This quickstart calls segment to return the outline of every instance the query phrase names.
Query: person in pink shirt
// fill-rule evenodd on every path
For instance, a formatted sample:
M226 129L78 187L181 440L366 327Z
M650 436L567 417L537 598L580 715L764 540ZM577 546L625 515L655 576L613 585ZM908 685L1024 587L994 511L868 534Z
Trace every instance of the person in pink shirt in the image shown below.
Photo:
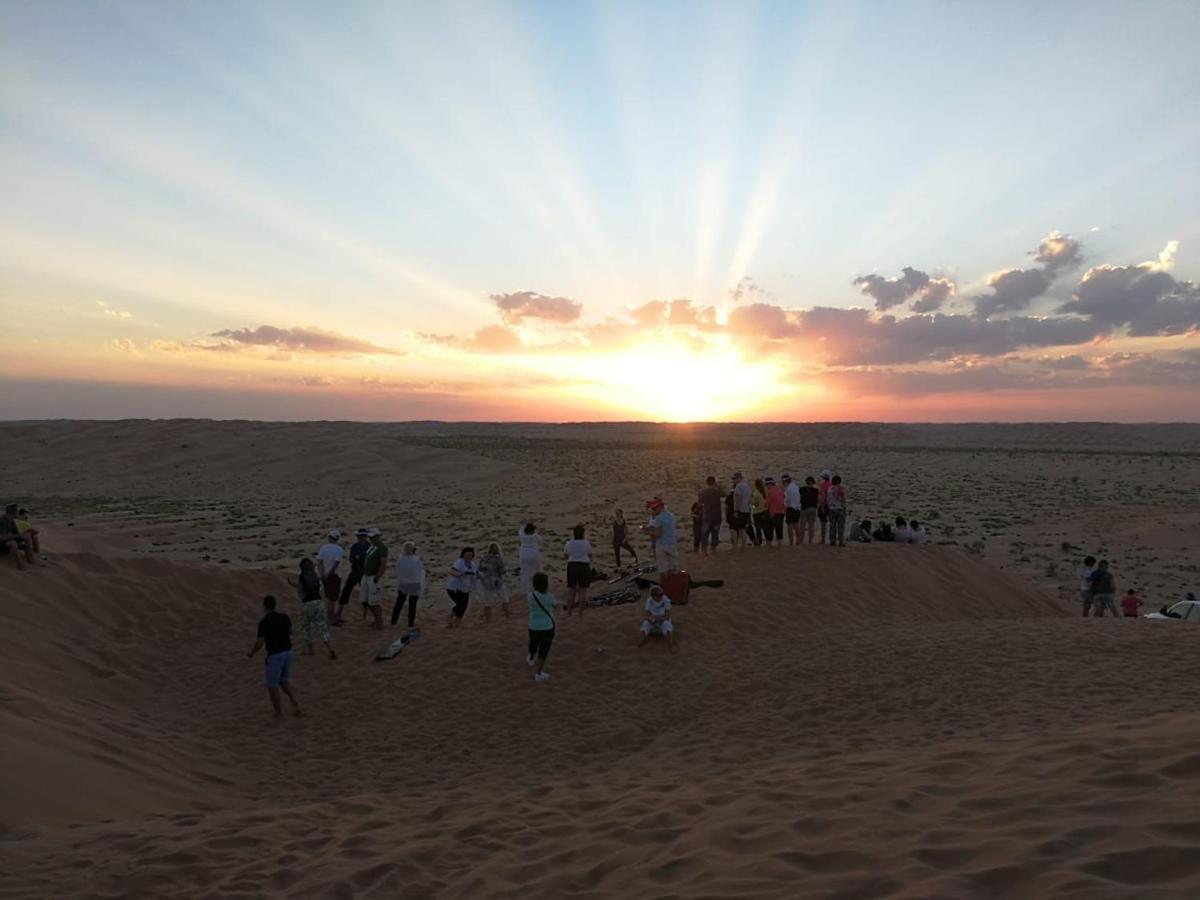
M830 523L829 545L845 547L845 531L848 503L848 494L842 482L840 475L833 475L826 498Z
M782 547L783 540L783 527L786 505L784 492L772 476L765 479L766 491L765 500L767 516L767 528L766 541L769 547L776 539Z

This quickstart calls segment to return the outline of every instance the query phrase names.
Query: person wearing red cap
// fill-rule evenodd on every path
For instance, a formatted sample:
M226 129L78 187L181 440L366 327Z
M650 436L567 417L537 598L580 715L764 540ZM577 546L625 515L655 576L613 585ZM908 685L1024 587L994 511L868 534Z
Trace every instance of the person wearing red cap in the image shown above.
M676 539L676 528L674 515L666 509L663 498L656 496L647 501L646 505L652 516L650 524L644 527L654 542L657 572L679 571L679 564Z

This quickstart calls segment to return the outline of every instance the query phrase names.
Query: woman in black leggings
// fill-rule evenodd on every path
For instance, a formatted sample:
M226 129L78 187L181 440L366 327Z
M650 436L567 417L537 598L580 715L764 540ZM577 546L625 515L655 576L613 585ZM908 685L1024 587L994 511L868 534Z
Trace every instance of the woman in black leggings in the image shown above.
M612 537L612 544L617 568L621 568L621 549L627 550L633 557L633 565L638 565L638 555L636 551L630 544L627 538L627 526L621 509L616 509L612 523L613 532Z

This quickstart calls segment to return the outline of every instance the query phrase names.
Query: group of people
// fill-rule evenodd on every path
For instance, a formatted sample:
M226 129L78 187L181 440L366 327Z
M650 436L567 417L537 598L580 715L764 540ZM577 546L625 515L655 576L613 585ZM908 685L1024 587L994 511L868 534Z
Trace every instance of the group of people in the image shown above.
M38 529L31 525L28 511L17 504L11 503L6 505L4 513L0 520L0 555L12 555L19 570L25 569L26 565L44 565Z
M789 546L815 542L819 523L820 543L845 547L849 495L840 475L823 470L818 479L808 475L801 484L786 472L778 480L770 474L757 478L752 483L739 471L733 473L729 491L722 490L714 476L708 476L691 507L694 551L707 555L718 551L722 523L728 525L730 546L736 551L751 546L784 546L785 537Z
M1137 618L1141 607L1145 605L1134 588L1130 587L1120 601L1121 612L1118 613L1116 600L1117 590L1114 577L1107 559L1097 560L1095 556L1089 555L1084 558L1079 568L1079 594L1082 607L1082 617L1103 617L1109 612L1114 618L1119 616Z
M896 516L894 527L885 521L873 529L871 520L865 519L854 522L850 529L849 540L860 543L887 542L907 544L924 544L928 537L926 529L918 520L914 519L910 522L904 516Z

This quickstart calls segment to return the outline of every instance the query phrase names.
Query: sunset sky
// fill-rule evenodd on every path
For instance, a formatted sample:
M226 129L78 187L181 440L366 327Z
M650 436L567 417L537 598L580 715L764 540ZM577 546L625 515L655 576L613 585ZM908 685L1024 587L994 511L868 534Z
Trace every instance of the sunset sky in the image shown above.
M6 339L0 370L0 418L190 416L275 419L734 420L1200 420L1200 3L520 3L6 2L0 4L0 295Z

